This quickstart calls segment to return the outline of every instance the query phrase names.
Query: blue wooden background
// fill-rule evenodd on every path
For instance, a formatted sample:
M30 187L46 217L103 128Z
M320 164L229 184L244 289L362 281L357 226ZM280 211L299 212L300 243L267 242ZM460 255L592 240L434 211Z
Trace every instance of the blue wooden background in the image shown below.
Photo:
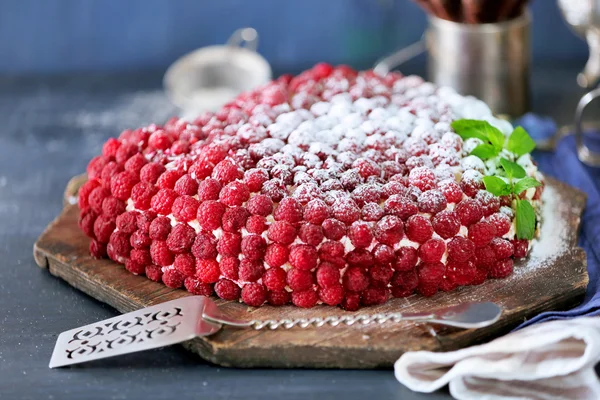
M0 0L0 74L61 73L76 71L105 71L159 69L164 68L180 55L198 47L225 42L232 31L243 26L254 26L261 35L260 51L278 71L301 68L322 60L334 63L348 63L358 67L365 67L384 54L415 41L422 34L425 24L424 13L409 0ZM587 45L569 31L562 20L554 0L537 0L532 3L534 56L536 60L586 59Z

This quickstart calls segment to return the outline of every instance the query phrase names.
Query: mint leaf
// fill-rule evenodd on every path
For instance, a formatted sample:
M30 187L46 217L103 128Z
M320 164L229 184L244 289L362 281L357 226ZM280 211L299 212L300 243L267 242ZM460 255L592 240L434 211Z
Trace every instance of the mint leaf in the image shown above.
M535 148L535 143L533 140L525 130L520 125L513 130L508 140L507 146L507 150L511 151L519 156L529 153Z
M484 160L494 157L499 153L492 145L488 144L480 144L472 150L470 154L478 157Z
M486 122L486 132L488 139L494 148L499 152L504 148L505 137L501 131L494 127L490 124Z
M484 176L483 181L487 191L491 193L496 196L508 195L511 193L511 189L510 185L500 178L495 176Z
M513 193L517 194L517 195L530 188L542 186L540 185L542 184L535 179L531 177L525 177L514 184L513 191Z
M488 141L486 124L489 125L486 121L476 120L462 119L460 120L456 120L451 123L451 125L455 132L463 139L473 138L477 138L483 141L484 143Z
M518 239L525 239L532 240L535 232L536 218L535 213L533 208L529 201L525 200L517 200L516 207L516 233Z
M501 164L506 173L509 178L523 178L526 176L526 172L522 167L515 163L504 158L501 158L500 161Z

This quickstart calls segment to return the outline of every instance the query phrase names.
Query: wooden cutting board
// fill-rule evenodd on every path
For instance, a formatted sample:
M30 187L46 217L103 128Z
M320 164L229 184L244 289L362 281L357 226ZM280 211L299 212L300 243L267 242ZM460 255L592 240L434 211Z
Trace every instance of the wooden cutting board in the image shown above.
M360 309L359 313L402 311L423 311L470 301L494 301L504 309L500 320L492 326L475 330L463 330L426 324L402 323L381 325L324 327L316 329L268 330L260 331L226 328L210 338L197 338L184 343L184 347L205 359L222 366L253 367L377 368L391 366L403 352L414 350L447 351L489 340L506 332L528 318L542 311L566 309L577 304L582 300L588 281L585 252L576 246L580 217L585 204L585 194L553 179L548 179L544 197L544 209L541 236L530 257L515 264L515 272L506 279L490 280L479 286L464 287L449 293L441 293L429 298L417 296L391 300L384 305ZM78 177L69 182L65 195L65 209L47 228L34 245L34 256L37 264L82 291L122 312L127 312L188 295L184 290L174 290L140 276L135 276L110 260L95 260L88 255L89 240L77 227L79 210L74 201L77 189L86 178ZM236 302L217 300L225 314L242 319L271 319L337 315L347 313L339 308L320 306L307 310L288 306L279 308L268 306L255 309ZM75 328L65 325L64 330Z

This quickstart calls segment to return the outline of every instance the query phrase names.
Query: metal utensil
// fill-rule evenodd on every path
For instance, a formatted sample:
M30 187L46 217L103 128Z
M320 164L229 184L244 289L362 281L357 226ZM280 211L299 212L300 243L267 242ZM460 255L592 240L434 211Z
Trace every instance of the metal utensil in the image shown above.
M360 324L364 325L390 322L411 321L433 323L466 329L481 328L496 323L502 312L500 307L491 302L475 303L467 303L427 312L413 313L396 312L392 313L365 314L355 313L336 316L272 320L252 320L248 321L233 319L223 314L210 298L202 296L189 296L139 310L61 333L58 338L48 367L53 368L136 352L178 343L198 337L216 334L224 325L237 328L268 329L287 329Z

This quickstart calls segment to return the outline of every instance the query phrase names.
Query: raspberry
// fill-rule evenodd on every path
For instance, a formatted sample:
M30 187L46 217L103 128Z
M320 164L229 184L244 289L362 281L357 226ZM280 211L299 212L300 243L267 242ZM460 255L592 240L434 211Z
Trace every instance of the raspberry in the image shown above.
M471 240L465 238L460 236L456 236L448 242L447 246L448 254L448 259L459 262L466 262L474 255L475 245Z
M438 184L438 188L445 196L448 203L457 203L461 201L463 196L462 190L459 185L455 182L451 180L444 180Z
M196 218L199 202L193 196L184 195L175 199L172 206L172 211L173 215L178 221L182 221L186 222L192 220Z
M146 159L143 155L138 153L133 156L126 161L124 166L125 170L130 172L139 177L141 169L147 164L147 160Z
M177 170L167 170L157 179L156 185L161 189L173 189L175 185L178 180L183 174L183 173Z
M336 200L332 206L332 211L335 218L342 222L349 225L353 222L359 219L361 214L360 210L356 204L352 199L348 198L341 198Z
M152 210L159 214L167 215L171 213L172 208L173 204L177 198L177 194L174 190L170 189L161 189L151 198L151 206Z
M270 305L275 306L281 306L289 303L290 299L290 296L288 292L284 290L280 291L269 291L267 294L267 300Z
M264 259L266 263L270 266L274 268L279 267L286 263L289 256L289 252L287 247L277 243L273 243L268 246L265 253Z
M164 284L168 287L176 289L181 287L184 281L184 277L174 268L167 268L163 273L162 279Z
M317 250L313 246L302 244L297 244L290 247L289 260L290 264L296 268L304 270L311 270L317 266L318 256Z
M261 306L265 302L266 298L266 292L264 286L260 284L256 283L250 283L245 285L242 289L241 296L243 302L250 306L257 307Z
M241 249L242 253L247 259L254 260L261 260L264 258L267 246L265 239L261 236L257 235L248 235L242 239L241 244Z
M446 249L444 241L439 239L430 239L421 245L418 251L418 254L421 260L426 263L432 263L440 261Z
M138 230L133 233L132 234L130 238L130 243L134 249L144 249L150 247L152 241L151 240L148 235L140 230Z
M395 215L405 221L411 216L417 214L418 210L417 204L408 198L396 194L391 196L385 201L384 205L384 209L387 214Z
M229 160L223 160L218 163L214 168L211 176L222 184L226 184L236 180L237 179L243 179L243 173Z
M217 201L209 200L210 201L205 201L199 205L197 212L197 219L201 227L209 231L215 230L221 227L221 223L223 215L225 212L226 207L222 204Z
M360 296L358 293L350 292L346 292L344 299L341 304L342 308L346 310L347 311L355 311L359 309L360 303Z
M102 213L106 216L112 219L116 219L120 215L125 212L126 207L125 203L121 200L114 198L116 197L109 196L104 199L102 203Z
M323 200L319 199L313 199L308 202L304 209L304 219L308 222L318 225L322 223L330 216L329 207Z
M485 188L483 181L483 176L480 172L476 170L471 169L465 171L461 177L460 186L462 190L467 196L471 197L475 197L477 193L481 190Z
M489 216L497 212L500 208L500 202L499 198L495 196L491 193L485 190L481 190L476 194L475 199L480 202L484 216Z
M342 237L346 235L346 226L341 222L335 219L326 219L323 223L323 228L325 237L332 240L338 240L342 238Z
M103 215L99 215L94 222L93 229L94 236L98 242L103 243L108 243L111 235L114 230L116 226L112 219Z
M86 182L79 190L78 197L78 204L80 209L83 210L87 209L89 207L89 203L88 199L91 192L95 189L101 185L96 179L92 179Z
M106 245L101 243L96 240L92 240L89 247L90 253L91 254L93 258L99 259L104 258L107 256L106 249Z
M338 283L338 284L331 286L327 287L323 287L318 290L318 295L320 300L324 303L328 305L333 306L340 304L344 298L344 291L343 286Z
M158 240L154 240L150 247L150 251L153 263L159 266L168 266L172 264L174 260L173 254L169 250L166 241Z
M92 180L97 179L101 179L103 171L105 167L109 162L109 158L102 156L95 156L89 163L86 170L88 177L88 179Z
M299 238L305 243L313 246L317 246L323 241L324 237L323 231L320 226L306 223L301 225L298 234Z
M265 270L262 262L254 260L242 259L240 263L239 270L239 279L242 281L251 282L255 282L259 280L262 276Z
M210 284L203 283L197 279L192 277L186 277L184 281L184 286L187 291L194 295L211 296L213 293L213 286ZM216 283L215 286L216 289Z
M296 236L296 228L288 222L284 221L274 221L269 227L267 233L267 237L271 240L277 243L286 244L291 244L294 240Z
M491 278L504 278L508 276L512 273L514 264L512 258L505 258L507 259L497 261L492 267L488 269L488 273Z
M493 224L496 229L496 233L498 236L502 236L508 233L511 227L512 223L510 217L503 213L494 213L487 218L487 221L492 224Z
M239 261L237 257L222 257L220 261L219 265L221 272L221 274L228 278L232 280L237 280L239 276L238 272L239 270Z
M496 230L493 224L488 222L482 221L469 226L468 231L468 236L470 240L474 243L476 247L482 247L488 244L494 238L496 234Z
M447 201L445 197L440 190L428 190L419 195L418 200L418 205L419 211L427 213L435 214L445 209L447 205Z
M213 170L214 164L206 160L200 159L192 164L188 172L194 179L201 180L206 178L210 176Z
M268 268L262 278L262 282L269 291L281 291L285 289L286 283L286 277L287 277L286 273L283 269L279 268Z
M175 184L174 189L176 193L182 196L184 195L193 196L197 194L198 188L198 183L192 178L187 174L179 178Z
M219 264L216 260L212 259L196 259L196 276L201 282L206 283L213 283L219 280L220 273Z
M214 235L210 233L206 232L199 232L197 235L193 245L192 246L191 251L194 257L201 259L213 259L217 257L217 253Z
M407 271L399 271L395 272L392 278L391 282L392 290L392 294L396 297L405 297L413 293L413 291L417 288L419 280L415 269Z
M371 280L371 285L378 287L387 287L390 282L393 275L395 271L388 265L384 265L378 264L370 268L369 273Z
M410 171L409 176L409 182L411 186L415 186L423 191L434 189L437 183L437 179L433 171L427 167L416 167Z
M166 242L168 247L171 252L178 254L183 253L189 251L194 242L196 235L195 231L190 225L179 223L173 227L167 238Z
M287 189L285 185L281 180L277 179L273 179L266 181L263 185L261 192L266 195L270 197L274 202L278 202L282 200L287 194Z
M158 190L153 184L143 181L136 184L132 189L131 193L131 197L133 204L136 209L143 210L148 210L151 206L151 201L152 197L156 194Z
M147 183L155 184L161 175L165 172L165 168L162 164L156 163L148 163L141 168L140 173L140 180L144 182L149 182Z
M226 279L220 279L214 286L214 290L218 297L222 298L222 299L231 301L239 299L241 291L239 287L235 283L230 280Z
M430 221L426 217L419 215L414 215L409 217L406 223L406 234L409 239L416 242L423 243L429 239L430 239L433 233L433 228Z
M135 155L138 151L138 146L134 144L130 143L122 143L120 147L117 150L115 157L116 161L120 164L124 164L128 159Z
M416 249L408 246L404 246L399 249L396 254L396 258L395 262L393 266L396 271L408 271L412 270L416 266L418 259L418 253Z
M273 202L270 197L262 194L258 194L249 199L247 204L247 208L250 213L254 215L266 216L270 215L273 209Z
M265 169L257 168L253 168L245 171L244 176L244 180L246 184L251 192L260 192L264 183L269 179L268 173Z
M445 265L440 262L435 262L433 263L428 263L420 264L417 268L417 273L419 280L419 285L433 286L437 286L441 281L446 269Z
M90 238L94 238L94 225L97 215L94 211L90 210L86 210L81 213L78 221L78 225L81 230Z
M327 288L339 285L340 281L340 270L331 264L327 263L322 263L318 268L316 272L316 277L318 285L322 288Z
M116 176L116 175L124 170L122 166L114 161L111 161L106 164L102 170L100 177L102 182L103 187L110 189L112 177Z
M452 279L447 276L445 276L440 282L438 286L439 290L446 292L452 291L458 287L458 283L457 285Z
M217 250L221 256L236 256L240 254L241 244L242 240L240 235L235 233L224 232L217 244Z
M135 261L131 259L130 259L125 262L125 268L130 272L135 275L140 275L145 273L146 266Z
M286 281L290 288L294 291L301 292L313 287L313 275L310 271L293 268L287 272L287 276Z
M149 229L149 237L153 240L161 240L166 241L171 229L171 224L168 218L163 216L159 216L154 219L151 223Z
M249 199L250 193L247 187L244 183L237 181L233 181L224 186L219 195L219 200L224 204L231 207L236 206L240 206Z
M110 191L102 187L98 187L93 189L90 194L88 198L89 206L95 213L100 214L102 213L102 204L105 198L109 197L111 195Z
M317 303L319 299L317 293L313 290L309 290L301 292L292 292L292 302L295 306L303 308L310 308L314 307Z
M138 229L144 233L148 233L151 222L156 218L156 214L153 211L149 210L139 214L136 219L136 224L137 222Z
M167 150L172 145L173 141L171 137L164 130L158 129L151 134L148 141L148 145L153 148L159 150Z
M160 266L150 264L152 265L146 265L145 272L146 276L151 280L156 282L160 282L163 274L162 269Z
M389 293L388 289L383 287L372 287L367 289L362 293L361 300L362 304L368 306L376 305L385 303L388 299Z
M359 292L364 290L368 287L369 283L369 278L361 268L357 267L349 267L343 276L343 285L345 289L351 291L355 292Z
M289 222L293 224L298 222L302 220L303 214L303 210L301 204L296 200L292 198L288 197L283 199L275 210L274 215L275 220L281 220Z
M369 202L364 205L361 212L361 216L362 220L367 221L377 221L383 217L385 213L381 206L377 203Z
M120 141L115 138L109 138L104 144L102 148L102 154L107 157L115 157L116 153L119 148L121 144Z
M514 247L514 257L517 258L524 258L528 255L527 254L529 243L526 239L516 239L512 241L512 243Z
M355 221L352 225L348 230L348 236L354 246L358 248L366 248L372 243L373 237L370 227L367 223L360 221Z
M137 225L136 221L138 213L131 211L130 212L126 212L119 215L116 219L116 227L121 231L126 233L131 234L137 230Z
M345 267L345 261L343 257L345 251L344 246L341 242L327 241L322 243L319 249L319 256L322 261L326 261L334 264L340 268Z
M245 226L246 221L249 215L248 211L243 207L233 207L227 209L223 215L222 220L222 227L224 231L229 232L238 232L241 228Z
M354 266L363 267L367 269L372 265L374 261L373 257L370 252L364 249L354 249L347 254L346 257L347 262L350 266Z
M182 276L187 277L194 277L196 272L196 268L195 261L194 257L188 253L180 254L175 256L174 263L175 268Z
M403 228L404 226L403 222L398 217L391 215L387 215L380 220L376 223L373 229L373 234L376 240L377 240L381 243L386 244L391 246L397 243L402 239L404 232Z
M455 213L451 211L442 211L435 215L432 220L432 225L436 233L444 239L448 239L454 236L459 233L460 227L460 222Z
M221 190L221 185L216 179L207 178L199 183L198 188L198 201L216 200L220 199L219 198L219 194Z
M266 218L262 216L252 215L247 219L246 224L246 230L250 233L258 234L262 234L267 228Z
M110 186L112 195L116 198L125 201L129 198L131 193L132 189L138 181L137 176L132 173L128 171L123 171L112 177Z
M465 199L457 204L454 211L463 225L468 226L474 223L479 221L483 216L483 212L480 204L477 200L471 199Z
M391 247L384 244L379 244L374 247L373 252L374 260L381 264L388 264L394 261L395 257L394 251Z
M356 203L359 207L363 207L367 203L378 203L381 197L381 190L378 186L370 184L364 184L357 187L352 193L352 198Z
M471 261L461 263L449 260L447 264L446 271L446 275L449 280L453 282L457 285L467 285L471 284L477 273L476 265Z

